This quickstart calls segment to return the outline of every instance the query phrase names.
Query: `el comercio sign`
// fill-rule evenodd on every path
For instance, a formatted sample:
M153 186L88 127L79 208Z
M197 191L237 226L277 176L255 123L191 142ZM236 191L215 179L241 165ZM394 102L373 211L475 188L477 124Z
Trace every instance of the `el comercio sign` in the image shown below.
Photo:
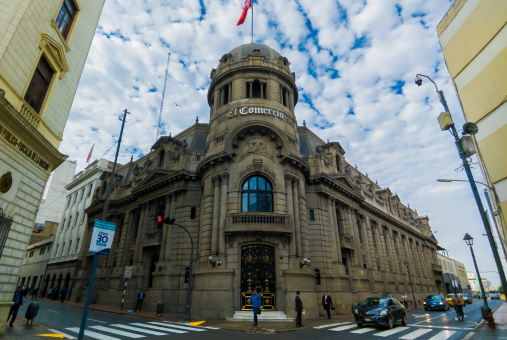
M276 118L283 119L284 115L283 111L273 109L257 107L244 107L240 108L235 108L228 111L227 114L228 117L231 118L235 116L240 115L254 114L269 115L273 116L276 120Z

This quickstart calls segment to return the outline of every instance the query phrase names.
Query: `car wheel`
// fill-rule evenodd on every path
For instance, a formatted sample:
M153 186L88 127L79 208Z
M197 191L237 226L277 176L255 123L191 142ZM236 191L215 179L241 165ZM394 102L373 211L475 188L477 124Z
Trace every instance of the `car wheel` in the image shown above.
M450 310L450 306L448 304L447 309L448 312Z
M365 326L364 325L363 323L357 323L357 326L361 328Z
M402 318L401 323L402 326L406 326L407 324L407 316L405 313Z
M425 309L424 307L425 311L428 311L428 308L425 307Z
M388 330L389 329L393 329L394 325L393 323L393 319L392 316L388 316L387 325L386 324Z

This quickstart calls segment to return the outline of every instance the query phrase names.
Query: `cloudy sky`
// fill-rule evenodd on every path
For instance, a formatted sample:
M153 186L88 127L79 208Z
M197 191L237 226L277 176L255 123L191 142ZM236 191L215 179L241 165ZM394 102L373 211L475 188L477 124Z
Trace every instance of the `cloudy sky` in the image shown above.
M421 215L427 215L441 246L448 249L450 256L464 263L469 271L474 271L469 249L462 240L466 231L474 237L479 265L485 277L500 285L493 259L469 185L465 183L436 183L437 178L466 179L465 172L457 170L461 164L450 133L440 131L436 116L443 110L432 85L428 80L420 88L414 84L415 73L423 73L433 78L446 95L453 118L459 128L465 121L448 75L435 28L453 2L447 0L255 0L255 41L271 46L289 59L300 93L296 111L299 125L304 120L321 139L340 142L346 151L346 159L385 187L389 187ZM82 169L91 146L95 142L94 158L100 158L117 140L121 123L118 118L124 108L129 110L119 161L123 163L147 153L154 142L168 52L171 56L161 130L163 134L176 134L195 122L197 115L201 123L209 121L209 110L206 99L211 69L216 67L221 56L238 45L250 42L250 13L244 26L236 26L244 0L106 0L70 114L60 151L78 161L78 171ZM477 165L474 174L477 180L483 180ZM114 159L114 147L105 158Z

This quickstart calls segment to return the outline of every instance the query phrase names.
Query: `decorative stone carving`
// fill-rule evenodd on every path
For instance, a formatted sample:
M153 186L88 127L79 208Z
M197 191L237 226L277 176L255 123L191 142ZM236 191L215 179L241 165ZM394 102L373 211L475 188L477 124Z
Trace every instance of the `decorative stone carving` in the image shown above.
M256 166L252 165L250 165L244 170L240 172L240 178L241 178L248 173L254 172L258 172L259 171L264 173L270 176L274 179L275 178L275 174L266 167L265 166L261 166L260 169L257 169Z
M242 149L242 158L244 158L252 154L256 154L263 155L270 157L273 153L271 148L267 143L263 141L258 139L254 139L246 143L245 145Z

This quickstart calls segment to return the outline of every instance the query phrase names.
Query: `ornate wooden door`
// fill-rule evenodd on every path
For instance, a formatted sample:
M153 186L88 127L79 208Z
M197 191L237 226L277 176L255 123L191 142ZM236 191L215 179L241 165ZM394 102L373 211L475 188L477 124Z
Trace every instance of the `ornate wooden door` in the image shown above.
M263 310L275 310L275 296L276 292L275 271L275 252L273 247L262 245L251 245L242 247L241 254L241 310L252 310L253 308L250 299L254 288L261 295L261 299Z

